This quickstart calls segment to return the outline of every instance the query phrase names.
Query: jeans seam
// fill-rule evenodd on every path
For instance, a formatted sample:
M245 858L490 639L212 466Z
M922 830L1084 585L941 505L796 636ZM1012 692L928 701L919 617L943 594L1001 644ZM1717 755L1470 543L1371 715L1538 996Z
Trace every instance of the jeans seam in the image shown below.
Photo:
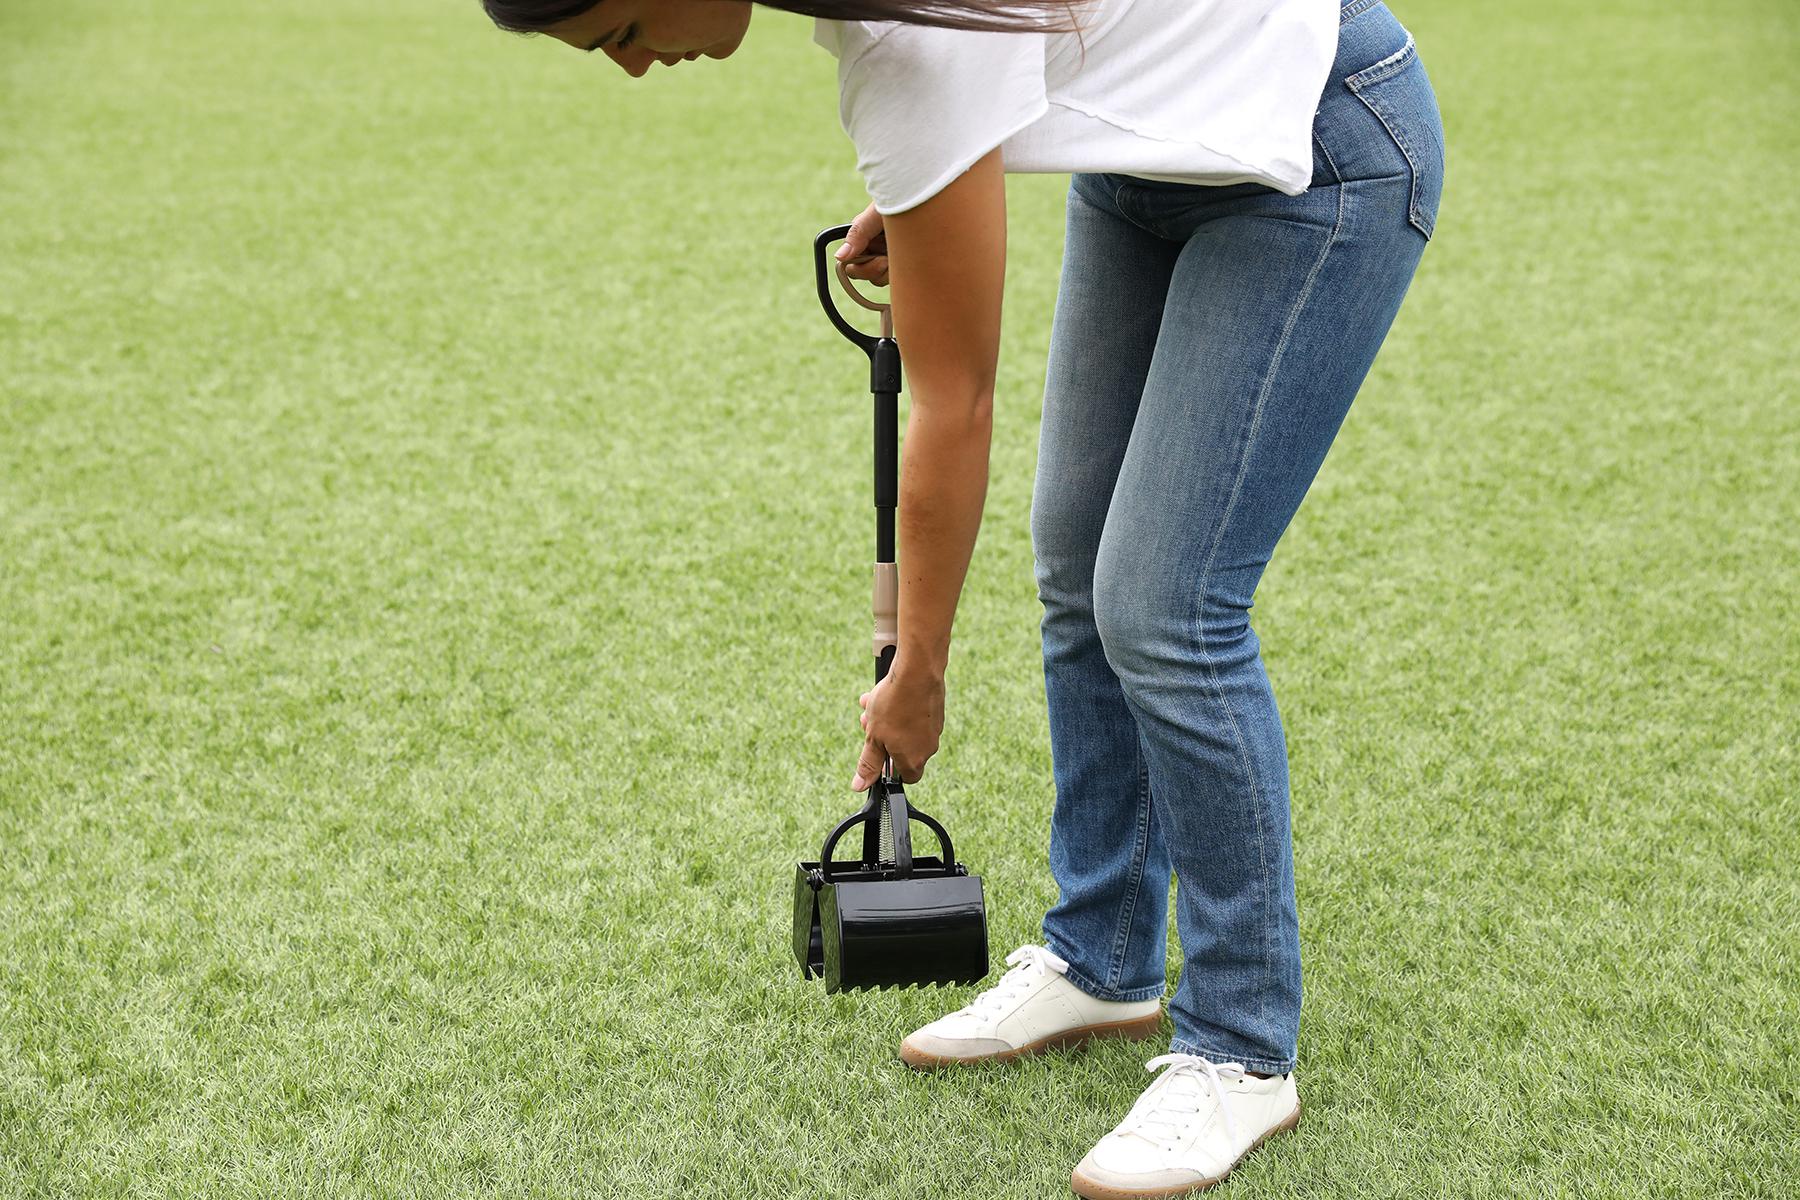
M1131 921L1135 913L1135 904L1140 890L1144 867L1148 851L1148 781L1144 761L1142 735L1140 730L1135 739L1139 798L1137 828L1134 843L1130 878L1120 913L1120 918L1115 940L1109 988L1116 990L1121 979L1130 937Z
M1125 191L1133 185L1125 181L1125 176L1116 176L1119 181L1115 186L1113 203L1118 215L1129 224L1142 231L1157 237L1166 237L1159 229L1153 228L1148 219L1139 216L1124 198ZM1205 184L1193 184L1197 188L1204 188Z
M1416 52L1416 45L1413 37L1408 30L1406 39L1401 48L1375 63L1346 77L1344 83L1352 92L1359 91L1363 87L1380 82L1398 73L1408 65L1408 59Z
M1364 94L1364 88L1385 81L1407 68L1417 58L1415 42L1409 30L1403 48L1377 63L1346 78L1345 85L1376 118L1386 130L1405 160L1408 189L1408 220L1429 240L1433 233L1434 220L1427 218L1420 207L1420 170L1418 158L1402 124L1392 120L1370 96Z
M1352 2L1340 8L1340 27L1367 10L1382 2L1382 0L1352 0Z
M1237 469L1195 592L1192 619L1195 642L1212 688L1229 720L1241 764L1251 787L1251 809L1256 824L1263 909L1267 912L1271 903L1266 838L1258 794L1261 787L1235 712L1220 683L1213 657L1207 646L1202 611L1213 565L1241 493L1253 443L1287 344L1343 225L1344 189L1339 186L1334 224L1318 257L1313 264L1288 314L1270 360L1270 365L1252 407L1248 428L1241 442ZM1265 977L1259 993L1258 1023L1266 1022L1269 991L1267 976L1271 961L1269 922L1263 921L1261 955Z
M1341 189L1345 182L1341 173L1323 140L1315 132L1314 139L1332 171L1336 184ZM1340 189L1338 218L1341 223L1342 211L1342 194ZM1335 237L1336 230L1334 226L1333 236Z

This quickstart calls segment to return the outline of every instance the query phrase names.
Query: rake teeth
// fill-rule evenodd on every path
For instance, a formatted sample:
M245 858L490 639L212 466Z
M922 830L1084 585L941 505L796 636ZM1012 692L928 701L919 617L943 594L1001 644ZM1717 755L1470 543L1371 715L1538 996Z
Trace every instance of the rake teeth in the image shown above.
M922 981L913 981L902 984L858 984L839 989L846 992L868 992L922 989L935 989L962 986L962 984L955 981L935 980L924 980Z

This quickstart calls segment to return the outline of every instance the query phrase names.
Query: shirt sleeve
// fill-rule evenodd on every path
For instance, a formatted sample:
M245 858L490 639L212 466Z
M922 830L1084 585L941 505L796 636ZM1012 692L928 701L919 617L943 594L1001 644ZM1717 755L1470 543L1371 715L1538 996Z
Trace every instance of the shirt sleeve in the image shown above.
M845 22L839 32L840 123L855 146L859 168L877 211L885 215L905 211L931 198L988 152L1048 112L1045 66L1046 36L1041 32L967 31L892 22Z

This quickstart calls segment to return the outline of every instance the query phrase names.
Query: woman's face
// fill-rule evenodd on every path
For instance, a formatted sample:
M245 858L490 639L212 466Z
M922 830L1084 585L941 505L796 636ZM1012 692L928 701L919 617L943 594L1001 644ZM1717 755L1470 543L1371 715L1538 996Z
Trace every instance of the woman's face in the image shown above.
M703 55L721 59L733 53L744 38L751 16L752 0L600 0L593 8L544 32L582 51L601 50L634 78L643 76L657 60L668 66Z

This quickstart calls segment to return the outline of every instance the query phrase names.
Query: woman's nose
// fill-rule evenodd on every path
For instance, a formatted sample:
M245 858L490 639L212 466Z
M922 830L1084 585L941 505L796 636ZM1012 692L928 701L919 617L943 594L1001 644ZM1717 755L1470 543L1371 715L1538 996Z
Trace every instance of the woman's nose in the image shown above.
M619 50L608 47L607 53L621 68L634 78L642 77L648 71L657 56L643 50L635 48Z
M614 55L615 61L634 78L645 75L653 64L659 62L666 66L673 66L685 60L688 56L676 52L658 53L645 50L629 49Z

